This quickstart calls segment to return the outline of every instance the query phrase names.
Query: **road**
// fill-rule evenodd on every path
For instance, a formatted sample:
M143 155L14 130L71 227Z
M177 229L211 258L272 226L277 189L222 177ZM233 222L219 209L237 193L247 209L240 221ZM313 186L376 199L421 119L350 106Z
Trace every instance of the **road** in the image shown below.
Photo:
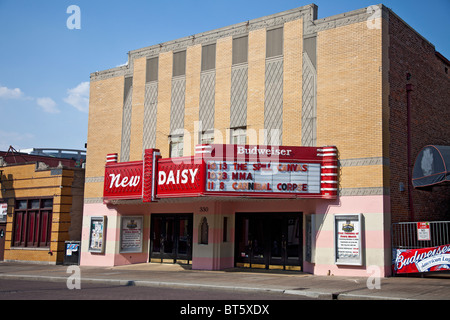
M14 280L6 280L0 279L0 300L224 300L222 301L230 300L234 301L243 300L312 300L307 297L277 293L251 292L219 290L210 290L139 286L113 285L94 283L82 283L80 289L68 289L65 282L50 282L36 281Z

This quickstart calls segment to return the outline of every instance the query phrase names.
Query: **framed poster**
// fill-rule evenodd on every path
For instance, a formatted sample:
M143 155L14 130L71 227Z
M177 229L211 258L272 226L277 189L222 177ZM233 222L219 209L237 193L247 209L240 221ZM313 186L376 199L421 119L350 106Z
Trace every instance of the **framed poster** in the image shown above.
M121 226L120 231L121 235L120 244L120 253L138 253L142 252L143 234L143 216L123 216L121 220Z
M91 217L90 226L90 230L89 247L88 251L95 253L104 253L105 242L106 220L106 215L101 217Z
M362 266L362 251L361 242L362 232L361 234L362 226L361 220L362 214L335 214L334 227L335 251L335 264L340 265L349 265Z

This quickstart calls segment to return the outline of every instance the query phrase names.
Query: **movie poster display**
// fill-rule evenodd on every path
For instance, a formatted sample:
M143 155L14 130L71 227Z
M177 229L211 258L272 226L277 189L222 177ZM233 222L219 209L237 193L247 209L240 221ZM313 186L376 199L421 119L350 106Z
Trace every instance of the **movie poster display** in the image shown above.
M143 216L124 216L121 220L121 234L120 253L138 253L142 252L143 234Z
M362 231L361 214L349 214L339 215L335 215L334 227L335 251L335 263L338 265L351 265L362 266L362 250L361 243Z
M88 251L95 253L103 253L104 251L105 242L106 220L106 216L101 217L91 217L90 226L90 234L89 247Z

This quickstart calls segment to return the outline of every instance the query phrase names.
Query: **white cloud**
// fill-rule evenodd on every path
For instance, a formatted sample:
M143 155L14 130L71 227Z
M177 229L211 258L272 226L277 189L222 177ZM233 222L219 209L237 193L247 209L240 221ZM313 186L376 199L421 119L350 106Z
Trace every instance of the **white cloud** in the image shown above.
M24 97L24 93L18 88L12 89L10 89L6 87L0 86L0 98L9 99L18 99Z
M36 137L32 134L28 133L8 132L0 130L0 150L5 151L7 151L10 145L14 147L17 150L26 146L32 145L33 142L35 138Z
M64 100L64 101L78 110L82 112L88 112L89 108L89 82L82 82L76 87L68 90L68 95Z
M41 98L37 98L37 103L41 108L42 106L43 111L47 113L59 113L60 111L57 107L57 106L56 102L52 99L48 97L45 97Z

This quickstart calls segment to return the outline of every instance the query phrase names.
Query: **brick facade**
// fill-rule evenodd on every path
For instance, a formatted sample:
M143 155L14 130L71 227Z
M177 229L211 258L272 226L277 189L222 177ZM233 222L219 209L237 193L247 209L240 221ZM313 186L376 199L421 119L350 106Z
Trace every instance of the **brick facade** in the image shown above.
M215 71L206 71L213 74L215 87L213 92L215 143L228 143L234 119L231 107L236 84L233 77L236 67L233 63L233 39L248 36L248 60L238 66L244 75L246 90L237 109L246 115L247 144L265 144L263 131L269 127L281 129L283 146L336 146L339 154L338 200L332 203L304 201L274 205L271 210L289 209L307 215L311 214L316 223L317 259L309 265L310 270L320 274L331 270L340 271L333 262L333 218L334 214L363 213L366 231L365 265L379 265L389 274L391 261L390 232L392 222L419 220L449 220L449 187L436 187L430 191L409 190L408 158L412 167L416 156L423 147L430 144L450 145L450 133L448 61L435 52L435 48L407 25L389 9L381 5L375 6L379 14L373 19L373 13L366 8L323 19L317 19L317 6L310 5L259 19L130 52L128 66L92 74L88 142L88 164L86 174L85 206L91 216L103 207L102 198L105 158L108 153L119 153L119 159L142 160L144 132L154 135L155 144L147 147L160 149L162 158L169 158L169 140L174 119L184 126L184 156L193 155L195 145L199 143L198 121L201 117L203 92L202 46L216 43ZM147 100L145 79L146 59L158 57L158 66L156 124L153 132L145 131L144 117ZM283 52L281 56L267 57L268 31L283 28ZM125 78L133 76L131 121L123 118ZM174 54L186 50L186 74L174 79L172 72ZM408 84L412 84L410 116L410 149L408 153L408 133L406 99ZM163 213L166 208L153 204L140 207L147 220L153 210ZM218 201L211 205L222 216L227 204ZM123 137L122 123L132 127L129 141ZM110 220L116 223L124 212L115 211L113 206ZM243 201L236 210L249 210L245 205L257 207L256 203ZM174 97L185 99L178 104L182 110L173 110ZM122 145L129 143L129 155L120 155ZM273 108L282 114L267 121L272 115L266 113ZM203 246L199 252L206 255L217 255ZM201 215L193 208L194 221L200 221ZM181 89L177 88L179 77L184 81ZM227 262L234 261L230 252ZM174 206L173 211L185 209ZM280 82L273 86L273 78ZM145 260L145 252L138 258ZM95 259L86 252L87 259ZM234 220L234 211L228 212Z
M53 264L62 263L65 255L65 240L80 241L82 220L84 188L84 170L79 168L51 168L34 163L9 165L1 167L2 173L2 192L0 200L8 203L8 211L5 236L5 244L4 261L28 261ZM17 199L31 199L53 198L50 246L45 248L17 247L13 244L14 231L15 207Z
M392 218L393 222L415 221L428 220L434 221L450 219L450 191L448 186L438 186L429 191L414 190L408 182L408 130L407 85L412 85L410 108L410 130L409 137L411 146L409 164L411 171L415 160L421 149L427 145L450 145L450 76L447 71L450 66L448 60L439 56L432 44L418 34L396 15L391 12L389 19L389 52L390 66L389 75L390 93L389 97L390 115L390 129L391 198ZM404 191L400 191L400 184L404 185ZM410 203L409 197L410 187L412 198ZM414 209L411 211L411 203Z

